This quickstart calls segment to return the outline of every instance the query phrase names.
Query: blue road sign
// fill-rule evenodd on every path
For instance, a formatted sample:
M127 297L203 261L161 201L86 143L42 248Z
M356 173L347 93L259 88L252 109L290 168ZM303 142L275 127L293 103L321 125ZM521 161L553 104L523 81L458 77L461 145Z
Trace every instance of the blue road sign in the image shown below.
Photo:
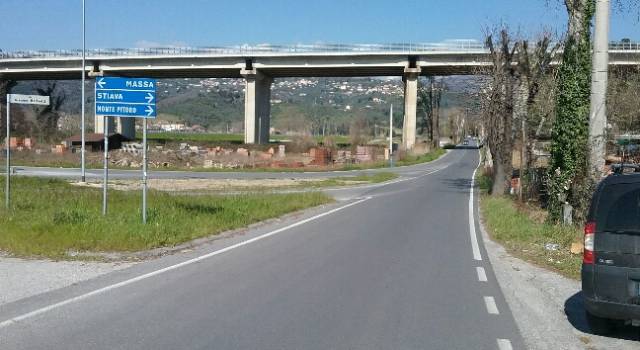
M139 78L98 77L95 83L95 113L98 115L126 117L156 118L156 79Z

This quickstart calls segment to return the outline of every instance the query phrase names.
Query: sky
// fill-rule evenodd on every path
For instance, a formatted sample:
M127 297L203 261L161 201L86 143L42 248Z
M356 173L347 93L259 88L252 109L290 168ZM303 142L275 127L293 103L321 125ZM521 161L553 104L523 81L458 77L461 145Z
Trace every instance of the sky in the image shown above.
M305 0L86 0L86 36L87 48L121 48L163 46L218 46L244 44L347 43L438 42L450 39L482 39L485 29L504 24L526 36L533 36L547 30L562 34L566 25L566 12L560 0ZM46 50L82 48L81 0L2 0L0 15L0 49L6 51L35 49ZM640 26L637 12L612 11L610 40L625 38L640 40Z

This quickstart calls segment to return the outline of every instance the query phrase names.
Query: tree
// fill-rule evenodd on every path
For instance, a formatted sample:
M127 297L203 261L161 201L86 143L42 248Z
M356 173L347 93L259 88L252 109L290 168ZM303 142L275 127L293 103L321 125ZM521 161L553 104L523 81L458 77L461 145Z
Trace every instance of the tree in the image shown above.
M0 112L0 139L4 139L6 132L6 113L7 95L13 87L17 85L17 82L12 80L0 80L0 105L2 106L2 110Z
M59 110L66 99L64 92L56 91L56 87L57 83L55 81L47 84L45 86L36 88L36 90L39 95L50 96L50 104L46 106L37 113L36 118L41 137L45 139L49 139L57 133L58 123L60 116Z
M551 156L547 185L547 191L549 195L548 207L550 220L556 222L562 217L562 209L566 201L574 208L574 218L578 221L582 221L587 207L590 189L588 178L588 164L587 160L588 138L588 126L590 103L591 65L591 51L590 28L591 21L595 12L595 0L564 0L569 15L567 35L564 44L562 62L558 71L556 102L556 118L553 126Z
M520 139L521 143L520 156L520 184L519 199L524 201L524 194L527 181L530 156L532 153L532 144L529 140L529 130L528 125L534 114L534 106L536 102L536 98L544 81L550 72L550 66L559 45L551 45L551 35L545 32L540 39L536 42L533 48L530 48L528 40L521 40L519 44L520 49L516 53L518 80L519 83L516 89L515 106L515 114L520 123Z
M446 89L446 85L442 80L438 81L434 77L430 76L427 80L426 84L420 84L418 104L423 116L420 126L420 133L423 134L426 129L428 136L433 148L439 147L440 132L440 128L439 124L440 120L440 107L442 94Z
M493 161L492 184L491 194L497 196L507 193L509 189L512 169L513 133L514 95L514 88L517 84L517 70L514 59L519 46L518 42L513 43L507 29L502 29L499 34L499 39L495 42L492 34L487 35L485 43L489 49L492 62L489 84L485 90L485 100L483 111L487 136L487 145Z

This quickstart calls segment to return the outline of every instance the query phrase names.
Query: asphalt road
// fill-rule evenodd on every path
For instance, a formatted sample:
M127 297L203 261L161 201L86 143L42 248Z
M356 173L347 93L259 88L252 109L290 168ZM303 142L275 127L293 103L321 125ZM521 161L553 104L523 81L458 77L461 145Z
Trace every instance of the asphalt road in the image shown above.
M364 170L334 171L316 171L299 172L239 171L168 171L164 170L156 171L152 169L148 172L149 178L164 179L267 179L298 178L302 179L311 178L321 178L345 176L353 176L365 174L370 174L382 171L392 171L399 174L412 173L423 169L425 164L422 165L395 167L391 169L387 168L368 169ZM12 173L17 175L26 176L53 177L71 179L80 179L81 175L81 169L76 168L35 167L23 166L12 166ZM136 170L109 169L109 179L141 179L141 170ZM88 180L98 180L103 178L103 169L86 169L86 176Z
M476 251L473 243L480 235L470 202L471 177L478 162L477 150L457 150L436 162L415 168L412 175L387 185L363 190L356 197L322 208L317 208L297 217L250 229L244 234L217 240L191 251L170 255L67 288L0 306L0 349L505 349L522 349L524 344L495 277L481 240Z

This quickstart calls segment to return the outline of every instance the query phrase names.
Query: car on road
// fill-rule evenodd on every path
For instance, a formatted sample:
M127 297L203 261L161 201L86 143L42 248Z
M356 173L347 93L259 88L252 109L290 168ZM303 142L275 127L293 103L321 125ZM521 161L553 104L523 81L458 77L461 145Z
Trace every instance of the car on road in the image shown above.
M597 334L608 334L618 325L629 324L640 327L640 165L615 165L613 173L602 180L593 195L584 231L584 245L582 271L582 290L584 297L587 321L592 331ZM625 173L625 169L631 169L632 173Z

